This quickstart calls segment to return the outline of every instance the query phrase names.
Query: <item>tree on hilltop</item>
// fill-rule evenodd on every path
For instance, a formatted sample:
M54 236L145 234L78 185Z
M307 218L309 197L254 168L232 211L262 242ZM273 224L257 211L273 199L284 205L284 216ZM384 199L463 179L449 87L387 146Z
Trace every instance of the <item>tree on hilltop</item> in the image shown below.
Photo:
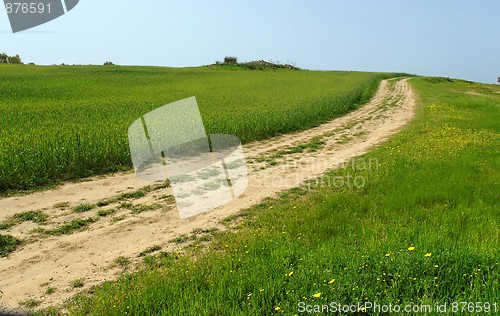
M5 53L1 53L0 56L0 64L22 64L22 62L20 56L16 54L15 56L9 56Z
M224 64L230 65L234 65L237 64L237 57L230 56L226 56L224 59Z

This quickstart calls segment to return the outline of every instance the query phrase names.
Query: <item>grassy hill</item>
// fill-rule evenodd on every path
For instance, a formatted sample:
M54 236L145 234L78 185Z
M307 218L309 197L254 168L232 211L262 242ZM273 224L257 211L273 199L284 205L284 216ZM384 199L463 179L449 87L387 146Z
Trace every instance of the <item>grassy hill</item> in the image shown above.
M171 102L193 96L197 97L207 133L225 133L237 135L244 142L266 138L287 132L310 128L349 111L370 99L381 79L398 75L388 74L345 72L315 72L311 71L278 69L262 71L253 71L246 68L211 68L207 67L178 69L158 67L82 66L48 66L1 65L0 73L0 193L12 190L26 190L44 187L61 181L130 168L131 164L127 135L128 126L143 114Z

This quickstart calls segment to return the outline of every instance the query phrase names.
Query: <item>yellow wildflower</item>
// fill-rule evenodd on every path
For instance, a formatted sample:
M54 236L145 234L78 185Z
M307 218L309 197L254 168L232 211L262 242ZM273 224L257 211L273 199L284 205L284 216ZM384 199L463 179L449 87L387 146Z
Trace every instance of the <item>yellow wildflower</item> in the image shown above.
M320 295L323 293L319 292L314 294L313 295L314 298L318 298L322 296Z
M428 257L429 257L433 254L431 253L427 253L423 256Z
M407 250L412 251L416 249L414 248L416 247L412 246L407 248L409 249Z

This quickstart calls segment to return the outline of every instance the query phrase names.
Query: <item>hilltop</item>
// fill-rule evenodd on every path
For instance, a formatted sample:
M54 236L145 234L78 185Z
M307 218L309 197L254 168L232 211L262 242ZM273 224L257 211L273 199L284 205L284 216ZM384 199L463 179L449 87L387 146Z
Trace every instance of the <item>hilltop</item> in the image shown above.
M286 63L287 64L282 64L278 62L274 62L263 60L257 60L248 62L238 63L237 57L225 57L223 62L217 61L213 64L207 66L212 67L231 67L246 68L252 70L279 69L283 69L300 70L300 68L290 64Z

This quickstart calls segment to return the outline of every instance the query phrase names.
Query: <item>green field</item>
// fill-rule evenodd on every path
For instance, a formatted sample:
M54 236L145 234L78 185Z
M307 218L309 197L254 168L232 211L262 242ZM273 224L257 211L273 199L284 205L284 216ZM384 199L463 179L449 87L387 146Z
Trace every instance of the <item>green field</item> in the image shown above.
M381 79L397 75L353 72L317 72L302 70L250 70L231 67L215 69L208 67L178 69L157 67L81 66L52 66L48 67L17 65L1 65L0 73L0 193L15 190L29 190L43 187L67 180L132 168L128 146L127 131L129 125L142 115L165 104L196 95L208 133L227 133L236 135L244 142L266 138L286 132L310 128L348 111L369 100Z
M359 170L348 167L329 173L329 177L347 174L363 176L368 180L363 188L347 188L317 187L309 190L298 188L282 193L281 197L266 201L239 214L245 221L239 223L235 231L216 233L209 246L191 246L185 254L167 253L157 256L146 256L144 269L93 289L91 294L78 296L65 307L74 315L144 315L297 315L299 302L313 306L335 302L346 304L369 301L381 304L447 304L451 307L452 302L499 302L500 225L498 187L500 176L500 126L499 87L435 78L415 78L411 83L419 95L418 117L399 134L363 158L375 158L380 162L377 169ZM57 314L57 310L48 310L41 314Z

